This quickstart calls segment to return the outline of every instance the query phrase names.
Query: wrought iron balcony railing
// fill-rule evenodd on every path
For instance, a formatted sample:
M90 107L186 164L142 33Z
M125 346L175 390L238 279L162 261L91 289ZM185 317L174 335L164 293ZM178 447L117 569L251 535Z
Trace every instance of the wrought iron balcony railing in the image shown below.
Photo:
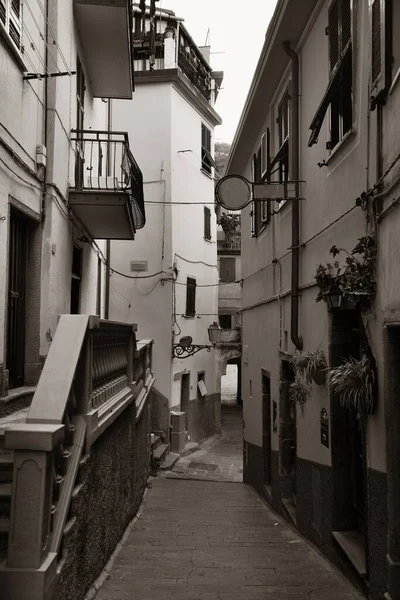
M75 153L75 164L73 181L70 187L72 192L92 192L125 193L129 195L136 230L145 226L145 214L142 173L130 150L127 132L113 132L94 130L73 130L71 137Z
M210 101L211 95L211 76L201 64L195 66L182 48L178 53L178 65L183 72L188 77L191 82L203 96L208 101Z

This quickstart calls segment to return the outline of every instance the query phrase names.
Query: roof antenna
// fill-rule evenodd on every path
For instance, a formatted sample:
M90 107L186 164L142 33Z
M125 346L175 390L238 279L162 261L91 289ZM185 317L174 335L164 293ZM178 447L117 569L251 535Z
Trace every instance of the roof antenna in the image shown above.
M210 28L209 26L207 33L205 43L204 45L206 46L210 46Z

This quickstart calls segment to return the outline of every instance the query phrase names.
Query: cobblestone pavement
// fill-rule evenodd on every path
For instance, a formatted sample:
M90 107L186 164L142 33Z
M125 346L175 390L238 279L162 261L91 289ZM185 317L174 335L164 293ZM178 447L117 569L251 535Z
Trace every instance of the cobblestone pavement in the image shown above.
M197 479L213 481L242 482L243 460L242 409L237 406L222 406L222 434L213 436L201 444L200 448L188 456L180 458L171 472L167 472L164 476L168 478L191 479Z
M339 573L270 511L254 491L244 484L155 478L147 496L141 515L133 527L106 581L97 594L96 600L348 600L362 598Z

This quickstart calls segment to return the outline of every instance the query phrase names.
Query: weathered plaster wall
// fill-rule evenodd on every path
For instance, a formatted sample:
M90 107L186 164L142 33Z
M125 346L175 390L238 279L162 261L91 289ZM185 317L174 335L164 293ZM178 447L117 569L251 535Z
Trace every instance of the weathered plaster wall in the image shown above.
M78 475L79 492L74 497L70 512L70 519L74 519L63 540L62 553L63 562L59 583L59 600L82 600L92 583L100 573L121 537L125 529L136 513L141 503L149 472L150 458L150 401L144 408L139 421L135 425L135 405L131 405L100 437L91 448L90 452Z
M146 211L146 225L144 229L137 231L135 242L113 241L111 245L111 267L131 277L147 276L156 273L156 277L139 280L125 278L115 273L111 277L110 309L110 318L125 321L132 321L138 324L141 338L156 339L153 356L154 371L157 377L157 390L166 398L170 398L171 356L171 347L172 283L164 280L171 279L173 260L171 252L171 215L176 208L170 205L171 197L171 90L170 84L159 84L153 85L137 84L133 102L121 101L113 101L113 125L116 130L128 130L131 149L143 174ZM147 270L143 272L131 272L131 262L147 261Z

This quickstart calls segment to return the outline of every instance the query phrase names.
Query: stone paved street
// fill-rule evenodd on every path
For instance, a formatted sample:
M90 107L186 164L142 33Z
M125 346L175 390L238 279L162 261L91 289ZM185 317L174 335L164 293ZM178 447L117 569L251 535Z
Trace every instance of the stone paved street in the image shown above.
M223 434L206 441L197 452L180 460L174 471L166 476L153 479L140 517L134 525L114 564L110 575L96 596L96 600L353 600L361 597L343 577L267 507L251 488L241 483L242 457L242 421L240 408L223 408ZM208 464L208 469L195 469L188 466L194 462Z
M341 600L361 598L341 575L273 514L249 487L243 484L202 481L176 480L156 478L149 492L140 518L133 527L123 548L116 560L110 576L98 593L95 600Z
M198 479L216 481L242 482L243 468L242 415L242 409L236 406L222 406L222 434L213 436L205 441L196 452L180 458L171 472L166 474L168 478L191 479Z

